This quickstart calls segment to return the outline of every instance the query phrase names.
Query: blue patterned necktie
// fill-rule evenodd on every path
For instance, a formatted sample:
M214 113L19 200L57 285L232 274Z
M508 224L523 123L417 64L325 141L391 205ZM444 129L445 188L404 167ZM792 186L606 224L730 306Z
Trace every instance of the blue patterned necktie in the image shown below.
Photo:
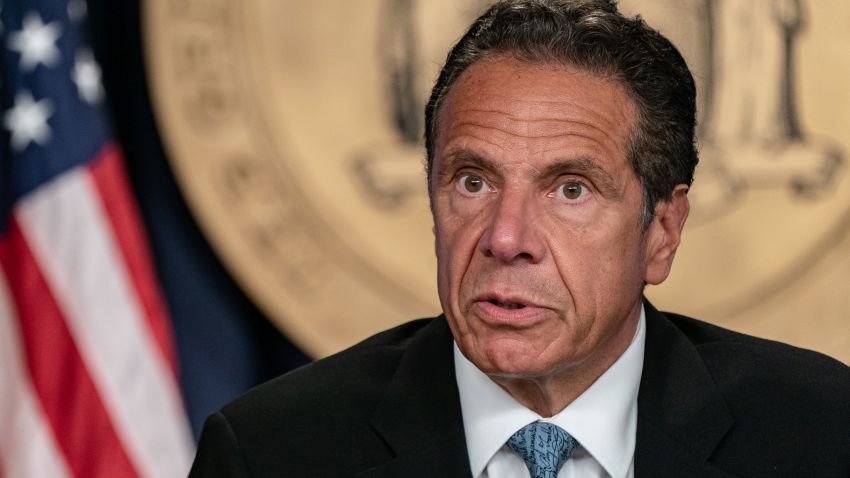
M578 446L578 442L567 432L554 424L538 421L525 426L508 439L507 445L524 460L530 472L532 478L556 478L560 468Z

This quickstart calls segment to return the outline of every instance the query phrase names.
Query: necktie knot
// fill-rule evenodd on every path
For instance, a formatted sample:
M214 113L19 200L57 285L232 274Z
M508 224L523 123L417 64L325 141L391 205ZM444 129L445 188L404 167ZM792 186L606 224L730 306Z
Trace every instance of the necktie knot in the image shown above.
M567 432L554 424L538 421L525 426L508 439L507 446L519 455L525 462L530 472L532 478L555 478L564 462L569 458L578 445L577 441Z

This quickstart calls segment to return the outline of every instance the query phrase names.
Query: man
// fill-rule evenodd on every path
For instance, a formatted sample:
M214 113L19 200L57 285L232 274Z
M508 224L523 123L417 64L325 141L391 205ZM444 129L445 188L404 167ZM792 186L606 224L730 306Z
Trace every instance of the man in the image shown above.
M689 209L687 193L698 158L694 147L695 93L692 77L675 47L641 21L622 17L611 2L600 0L521 0L498 3L478 18L451 52L426 109L426 150L438 269L438 288L444 316L406 324L261 386L210 417L203 432L192 476L525 477L664 477L850 476L850 368L818 354L730 332L686 317L658 313L642 296L644 285L661 283L668 275Z

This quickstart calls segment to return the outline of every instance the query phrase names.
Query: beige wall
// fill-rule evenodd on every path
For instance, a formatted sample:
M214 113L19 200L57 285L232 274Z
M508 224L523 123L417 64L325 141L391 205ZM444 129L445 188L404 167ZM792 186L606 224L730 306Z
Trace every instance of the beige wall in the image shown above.
M317 355L326 354L393 323L438 312L431 226L422 172L421 115L424 99L448 47L482 2L377 0L372 1L216 0L175 2L152 0L146 4L147 47L158 116L182 186L210 239L242 285L288 334ZM850 100L850 6L843 0L622 0L624 10L639 11L677 43L690 62L699 83L702 161L692 193L693 213L670 281L647 292L659 308L688 313L732 328L813 348L850 362Z

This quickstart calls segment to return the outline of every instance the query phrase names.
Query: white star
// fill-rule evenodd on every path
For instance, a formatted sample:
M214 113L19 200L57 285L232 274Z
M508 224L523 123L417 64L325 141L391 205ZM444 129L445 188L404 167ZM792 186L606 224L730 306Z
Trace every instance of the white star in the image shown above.
M78 93L81 98L90 104L95 104L100 102L104 95L101 83L101 70L98 64L89 50L80 50L75 57L75 63L71 74L73 82L77 85Z
M31 71L40 63L48 67L56 63L60 57L60 53L54 42L61 36L61 26L59 22L55 21L45 25L37 12L30 12L23 18L22 30L9 33L8 47L21 54L20 67L23 71Z
M67 13L69 17L72 21L78 21L82 19L87 13L87 5L85 0L70 0L67 6Z
M43 145L51 138L51 132L47 122L49 118L53 113L53 106L47 98L35 102L30 92L22 91L17 94L13 108L7 111L4 117L4 124L11 132L11 147L16 152L21 152L32 142Z

